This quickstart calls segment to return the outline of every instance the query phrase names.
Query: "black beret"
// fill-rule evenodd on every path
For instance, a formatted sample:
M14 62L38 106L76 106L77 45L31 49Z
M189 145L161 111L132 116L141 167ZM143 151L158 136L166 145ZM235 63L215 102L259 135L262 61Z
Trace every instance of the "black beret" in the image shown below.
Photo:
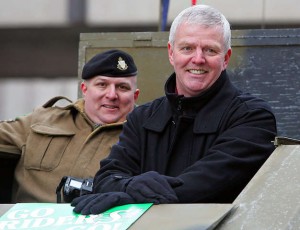
M103 76L112 77L126 77L133 76L137 75L137 69L133 59L129 54L123 51L119 50L111 50L98 54L86 63L83 69L82 74L82 79L88 79L99 75Z

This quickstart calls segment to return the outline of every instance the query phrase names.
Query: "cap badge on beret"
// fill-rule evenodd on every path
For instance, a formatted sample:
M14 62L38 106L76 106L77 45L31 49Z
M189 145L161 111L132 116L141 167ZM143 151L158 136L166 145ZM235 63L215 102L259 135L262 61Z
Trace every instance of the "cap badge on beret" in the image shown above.
M125 70L129 67L128 66L125 61L125 60L122 59L122 57L119 57L118 62L117 68L120 70L124 71Z

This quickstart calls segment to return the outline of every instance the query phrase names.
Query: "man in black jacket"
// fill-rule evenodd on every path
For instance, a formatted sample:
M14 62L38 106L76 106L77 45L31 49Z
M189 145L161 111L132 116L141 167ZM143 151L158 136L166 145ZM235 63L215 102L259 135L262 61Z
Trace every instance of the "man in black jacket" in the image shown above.
M107 158L101 161L101 167L95 176L93 194L76 198L72 203L75 212L83 214L94 214L102 212L114 206L132 203L143 203L150 202L155 204L170 203L231 203L242 190L261 166L274 150L273 141L276 135L276 120L268 104L264 101L249 94L242 92L233 86L228 77L226 70L231 54L231 36L230 25L224 16L213 7L202 5L198 5L186 9L177 16L171 26L168 46L169 60L173 66L175 72L170 76L165 85L165 96L138 107L129 115L118 144L114 145L110 154Z

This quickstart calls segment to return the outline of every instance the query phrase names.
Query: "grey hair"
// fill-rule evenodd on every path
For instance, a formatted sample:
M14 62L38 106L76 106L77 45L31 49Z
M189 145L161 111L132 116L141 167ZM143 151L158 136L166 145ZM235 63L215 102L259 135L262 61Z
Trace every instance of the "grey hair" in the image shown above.
M193 24L197 24L209 27L216 27L220 26L223 30L223 34L225 50L227 52L231 47L231 32L230 25L225 16L213 7L206 5L197 5L187 8L179 13L172 23L170 30L169 37L169 42L173 48L175 40L175 35L179 26L183 23Z

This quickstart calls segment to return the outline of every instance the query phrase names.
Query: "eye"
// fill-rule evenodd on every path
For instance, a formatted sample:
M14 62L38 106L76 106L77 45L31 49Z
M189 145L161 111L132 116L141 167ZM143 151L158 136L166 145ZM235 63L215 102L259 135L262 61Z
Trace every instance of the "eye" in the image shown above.
M185 46L180 49L187 52L192 50L192 47L188 46Z
M217 52L215 49L211 48L205 48L204 51L204 53L210 56L212 56L218 53Z
M122 84L123 85L119 85L118 88L123 91L129 91L131 89L130 86Z
M98 82L97 81L96 86L102 88L104 88L108 85L104 82Z

